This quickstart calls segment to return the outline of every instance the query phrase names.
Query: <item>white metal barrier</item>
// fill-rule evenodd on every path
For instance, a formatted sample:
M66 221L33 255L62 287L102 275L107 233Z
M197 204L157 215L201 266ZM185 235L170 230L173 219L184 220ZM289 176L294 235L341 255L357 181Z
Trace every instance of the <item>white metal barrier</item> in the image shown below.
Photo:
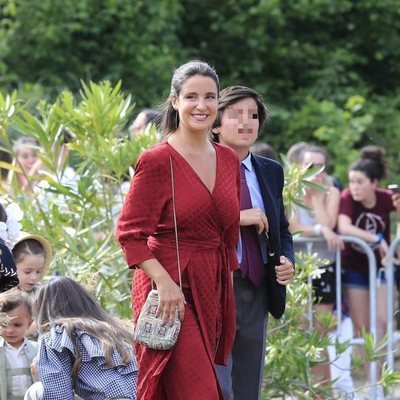
M374 253L367 242L358 238L350 236L339 236L345 243L353 243L359 245L363 250L367 256L369 265L369 276L370 320L370 332L376 344L377 330L377 267ZM341 255L340 250L336 250L336 306L338 325L342 323L342 303L341 280ZM393 271L393 261L390 269L387 270L386 276L388 287L388 292L392 293L391 297L388 296L388 335L389 337L389 321L392 322L390 327L393 339L393 300L389 302L389 298L393 299L394 286ZM312 252L313 243L325 241L325 239L320 237L294 237L294 244L300 244L305 245L309 254L313 253ZM371 395L374 399L376 394L377 374L377 361L370 362ZM309 308L308 313L310 327L312 327L312 307L313 303L312 298L313 294L310 290ZM363 345L363 338L354 338L351 342L352 345ZM394 255L395 247L391 245L392 253ZM388 343L388 356L389 358L389 341ZM311 277L309 277L309 282L311 285ZM391 304L391 313L389 306ZM393 340L391 345L393 349ZM390 366L388 358L388 366ZM393 245L397 242L396 240Z
M394 332L394 323L393 319L394 315L394 301L393 303L394 295L394 263L395 253L398 246L400 246L400 237L397 237L391 244L387 256L387 261L386 263L388 290L387 310L388 314L387 337L388 342L387 345L387 364L389 369L394 370L394 345L395 341Z

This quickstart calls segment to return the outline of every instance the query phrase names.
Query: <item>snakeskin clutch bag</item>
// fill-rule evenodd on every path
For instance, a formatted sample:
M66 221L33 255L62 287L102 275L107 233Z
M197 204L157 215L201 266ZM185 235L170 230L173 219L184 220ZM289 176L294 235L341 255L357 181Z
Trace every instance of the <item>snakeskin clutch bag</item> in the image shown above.
M136 342L149 348L159 350L168 350L172 348L176 342L180 331L181 323L177 311L176 313L174 322L172 325L163 322L161 317L156 317L156 311L159 303L157 290L153 289L149 293L147 298L142 308L138 318L134 334Z

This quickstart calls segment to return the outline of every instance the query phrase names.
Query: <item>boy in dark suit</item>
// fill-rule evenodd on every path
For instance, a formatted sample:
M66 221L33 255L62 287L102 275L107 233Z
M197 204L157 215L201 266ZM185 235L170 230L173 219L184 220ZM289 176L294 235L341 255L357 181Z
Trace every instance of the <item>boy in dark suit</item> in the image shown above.
M284 312L286 299L286 285L292 280L294 271L294 257L292 237L288 229L288 224L284 211L282 196L284 180L282 167L278 162L251 153L250 148L256 140L259 132L268 115L268 110L260 94L249 88L241 86L233 86L225 89L220 94L217 117L212 130L214 140L226 145L235 150L241 163L241 187L240 238L237 249L240 270L235 271L233 279L236 305L236 335L230 362L227 367L217 366L217 375L226 400L258 400L260 395L263 373L266 342L266 329L268 318L268 312L276 318L280 318Z

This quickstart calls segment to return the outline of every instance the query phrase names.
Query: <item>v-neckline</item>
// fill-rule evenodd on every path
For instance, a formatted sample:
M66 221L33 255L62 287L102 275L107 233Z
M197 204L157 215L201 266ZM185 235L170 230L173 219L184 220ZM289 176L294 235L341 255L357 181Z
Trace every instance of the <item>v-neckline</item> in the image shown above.
M211 143L213 146L215 152L216 160L215 179L214 184L211 191L208 187L204 182L199 175L193 168L183 155L180 154L178 150L173 147L167 140L166 143L173 151L189 168L202 185L212 197L213 193L214 194L217 184L218 180L218 152L216 147L214 143L212 141Z

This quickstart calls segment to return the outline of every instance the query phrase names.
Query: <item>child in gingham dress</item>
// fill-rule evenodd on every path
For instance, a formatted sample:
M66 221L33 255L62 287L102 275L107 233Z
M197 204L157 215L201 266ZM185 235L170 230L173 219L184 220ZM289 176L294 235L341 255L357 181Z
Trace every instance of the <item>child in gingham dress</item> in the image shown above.
M78 396L86 400L123 399L136 400L136 390L138 369L132 345L133 341L133 329L130 323L119 320L110 316L100 307L95 299L79 284L67 277L53 277L39 289L34 306L36 313L38 327L41 335L36 365L41 383L33 385L26 395L25 400L39 399L48 400L74 400Z

